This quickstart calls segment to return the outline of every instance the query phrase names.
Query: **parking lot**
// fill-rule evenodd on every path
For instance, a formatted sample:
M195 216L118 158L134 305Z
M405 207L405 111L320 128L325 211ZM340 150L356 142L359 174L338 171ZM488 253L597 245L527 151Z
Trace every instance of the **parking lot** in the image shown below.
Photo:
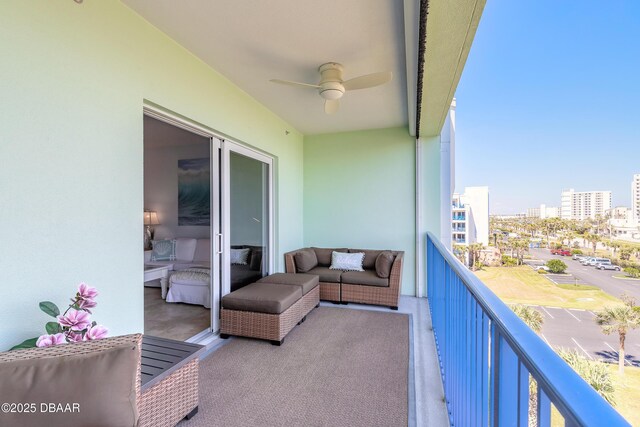
M618 363L618 334L604 335L601 331L600 326L595 323L595 314L591 311L553 307L533 306L543 314L544 322L541 335L544 341L554 348L559 347L575 349L581 354L592 360L601 360L613 363ZM626 355L625 360L626 364L640 367L640 330L634 330L627 333L626 346Z

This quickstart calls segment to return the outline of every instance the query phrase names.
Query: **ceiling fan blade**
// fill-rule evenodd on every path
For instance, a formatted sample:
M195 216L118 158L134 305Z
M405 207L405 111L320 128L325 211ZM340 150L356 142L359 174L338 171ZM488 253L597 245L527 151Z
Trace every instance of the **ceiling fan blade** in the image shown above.
M275 79L271 79L270 82L281 84L293 86L307 87L316 88L320 88L320 86L311 84L283 80Z
M380 72L357 77L343 82L344 90L355 90L369 88L377 86L384 84L388 82L392 79L392 72Z
M336 100L326 100L325 102L324 109L326 114L333 114L337 112L340 104L339 99L334 99Z

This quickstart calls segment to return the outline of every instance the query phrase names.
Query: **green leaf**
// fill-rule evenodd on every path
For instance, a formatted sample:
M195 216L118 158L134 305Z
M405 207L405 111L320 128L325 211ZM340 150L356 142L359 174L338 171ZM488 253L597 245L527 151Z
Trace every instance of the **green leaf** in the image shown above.
M40 309L47 314L53 317L57 317L60 313L60 311L58 307L53 302L47 301L43 301L39 303L39 305Z
M19 349L32 348L36 347L36 343L38 339L38 337L34 338L28 339L17 345L9 349L11 350L9 351Z
M47 322L45 326L45 328L48 334L53 335L51 334L56 334L62 332L60 325L56 322Z

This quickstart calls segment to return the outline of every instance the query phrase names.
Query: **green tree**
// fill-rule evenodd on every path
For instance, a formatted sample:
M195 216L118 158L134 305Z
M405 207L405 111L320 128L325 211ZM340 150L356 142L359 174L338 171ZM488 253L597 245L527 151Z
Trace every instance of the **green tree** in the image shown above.
M588 383L595 389L595 391L611 404L615 404L615 388L609 371L604 363L600 361L591 361L582 356L575 350L569 350L561 349L557 351L561 358Z
M624 374L625 346L626 336L629 330L640 327L640 310L636 307L634 299L626 296L622 296L623 305L605 307L601 312L596 313L596 323L601 326L603 333L607 335L617 332L619 339L619 348L618 361L620 374Z
M524 305L520 304L510 305L511 310L530 327L533 331L537 333L541 332L544 320L544 318L541 312L529 306Z
M595 255L597 247L597 243L601 241L601 236L597 234L590 233L586 233L584 239L591 243L593 250L593 255Z
M568 268L566 264L562 261L558 259L554 259L547 261L546 265L549 269L550 272L558 274L564 273L564 271Z
M485 248L481 243L473 243L468 246L469 256L470 259L469 262L471 270L476 270L481 267L482 263L481 259L481 251Z

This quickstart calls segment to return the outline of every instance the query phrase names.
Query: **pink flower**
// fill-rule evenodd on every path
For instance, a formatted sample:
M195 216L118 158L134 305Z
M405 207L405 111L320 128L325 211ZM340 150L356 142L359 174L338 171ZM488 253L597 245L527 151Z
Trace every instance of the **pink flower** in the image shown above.
M36 343L36 347L48 347L66 343L65 337L63 333L59 333L52 335L48 335L46 334L39 337Z
M79 284L78 291L78 296L85 300L91 300L95 299L98 295L99 294L96 288L94 288L88 285L83 282Z
M78 299L77 304L79 308L84 310L90 312L89 308L97 307L97 303L95 301L88 299Z
M85 338L88 340L98 340L106 337L108 332L108 329L101 325L97 325L92 327L86 332Z
M70 331L67 336L68 339L72 342L78 342L85 341L85 339L81 333Z
M76 331L81 331L87 328L90 324L90 316L88 313L70 308L65 315L59 315L57 318L60 325Z

